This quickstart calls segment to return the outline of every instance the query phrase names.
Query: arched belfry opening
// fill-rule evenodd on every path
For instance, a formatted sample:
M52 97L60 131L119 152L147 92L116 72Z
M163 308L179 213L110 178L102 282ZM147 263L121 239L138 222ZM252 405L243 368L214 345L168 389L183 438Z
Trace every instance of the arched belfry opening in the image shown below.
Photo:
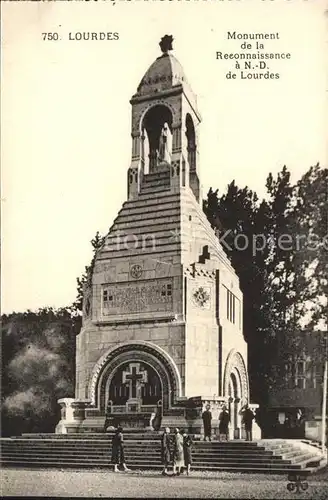
M190 114L187 113L185 121L185 131L187 146L187 157L189 165L189 184L197 200L199 201L200 191L200 186L199 179L198 175L197 154L196 134L193 120Z
M185 124L186 128L187 147L188 159L189 167L191 171L196 169L196 138L195 129L191 115L188 113L186 116Z
M144 144L143 151L143 160L145 168L145 173L149 173L155 170L159 164L171 164L172 148L172 114L169 108L164 105L155 105L148 110L143 119L141 127L142 133L142 139Z

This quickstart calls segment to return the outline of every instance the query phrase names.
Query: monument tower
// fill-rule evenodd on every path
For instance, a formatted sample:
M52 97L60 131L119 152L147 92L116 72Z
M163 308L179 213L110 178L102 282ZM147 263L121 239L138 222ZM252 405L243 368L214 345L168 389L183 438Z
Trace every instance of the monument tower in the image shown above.
M124 427L157 428L169 425L189 427L192 432L201 432L201 411L210 403L214 422L223 403L231 407L231 437L240 437L240 405L249 401L249 388L247 370L247 346L244 340L242 319L243 299L239 286L239 280L221 246L202 209L198 131L201 120L196 97L188 83L182 67L172 53L172 36L165 35L160 42L161 54L147 70L130 102L132 107L132 153L127 175L127 198L112 225L102 247L97 253L90 287L85 288L82 329L77 337L76 368L76 399L59 400L66 411L56 431L102 430L106 413L113 426L120 422Z

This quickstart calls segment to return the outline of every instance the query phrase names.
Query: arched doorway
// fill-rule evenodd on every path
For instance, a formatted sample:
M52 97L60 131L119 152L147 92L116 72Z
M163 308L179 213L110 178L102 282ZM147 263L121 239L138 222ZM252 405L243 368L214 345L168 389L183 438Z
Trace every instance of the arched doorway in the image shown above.
M228 391L229 398L228 402L229 402L230 421L231 433L233 438L238 438L238 431L239 427L238 416L239 411L240 395L238 389L237 378L235 373L231 373L230 377L229 386L229 393Z
M241 420L240 410L243 405L249 402L249 388L247 370L242 355L235 350L231 350L227 358L224 374L224 395L228 400L230 415L230 439L238 439L242 438Z
M230 416L230 439L239 439L241 434L241 421L239 413L240 411L241 391L237 373L232 372L230 375L228 394L229 398L228 400Z

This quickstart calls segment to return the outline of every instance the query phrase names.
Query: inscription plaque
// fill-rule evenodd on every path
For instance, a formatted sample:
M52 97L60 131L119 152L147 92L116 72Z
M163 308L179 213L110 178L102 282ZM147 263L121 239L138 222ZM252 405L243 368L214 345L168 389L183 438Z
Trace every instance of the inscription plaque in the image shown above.
M152 281L140 281L137 283L117 283L103 286L102 293L102 312L104 316L126 313L151 312L164 311L172 311L172 294L173 288L171 279L166 278Z

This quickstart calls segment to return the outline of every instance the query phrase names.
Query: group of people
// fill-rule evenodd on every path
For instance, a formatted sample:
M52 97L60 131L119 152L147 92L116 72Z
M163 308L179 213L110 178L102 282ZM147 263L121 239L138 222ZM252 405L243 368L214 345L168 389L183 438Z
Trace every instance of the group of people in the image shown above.
M175 429L173 437L171 437L169 428L165 428L161 438L161 453L163 468L162 475L168 475L168 468L172 462L173 468L172 476L178 476L185 470L189 476L192 460L192 438L188 435L186 431L180 431L179 429ZM112 455L111 460L114 467L114 472L119 472L120 468L126 472L130 471L125 462L125 457L123 439L123 428L119 426L115 431L112 441Z
M255 416L254 414L247 404L241 409L240 413L242 416L242 424L244 425L245 431L246 436L245 437L246 441L252 441L252 427ZM227 441L229 440L229 432L230 414L225 404L222 409L219 415L219 441L223 438ZM212 435L212 414L210 410L210 405L207 405L205 410L202 414L203 423L204 429L204 440L207 440L211 441Z
M170 429L166 427L161 439L161 449L163 468L162 475L168 475L168 468L172 462L173 468L172 476L179 476L185 469L188 476L190 472L192 461L192 448L193 442L191 436L184 430L175 429L173 437L170 436Z
M186 470L188 476L190 472L192 461L192 448L193 442L191 436L184 430L175 429L172 437L169 428L165 428L161 438L161 454L163 467L162 474L168 476L168 468L172 463L173 469L172 475L177 476ZM123 429L119 426L115 431L112 441L112 462L114 466L114 472L119 472L119 466L125 471L130 471L125 462L123 439ZM219 440L223 437L227 440L229 439L229 432L230 414L226 406L224 405L219 415ZM246 405L241 409L242 421L245 429L247 441L252 441L252 424L255 416L250 407ZM204 430L204 440L211 441L212 435L212 415L209 404L206 408L202 415Z

